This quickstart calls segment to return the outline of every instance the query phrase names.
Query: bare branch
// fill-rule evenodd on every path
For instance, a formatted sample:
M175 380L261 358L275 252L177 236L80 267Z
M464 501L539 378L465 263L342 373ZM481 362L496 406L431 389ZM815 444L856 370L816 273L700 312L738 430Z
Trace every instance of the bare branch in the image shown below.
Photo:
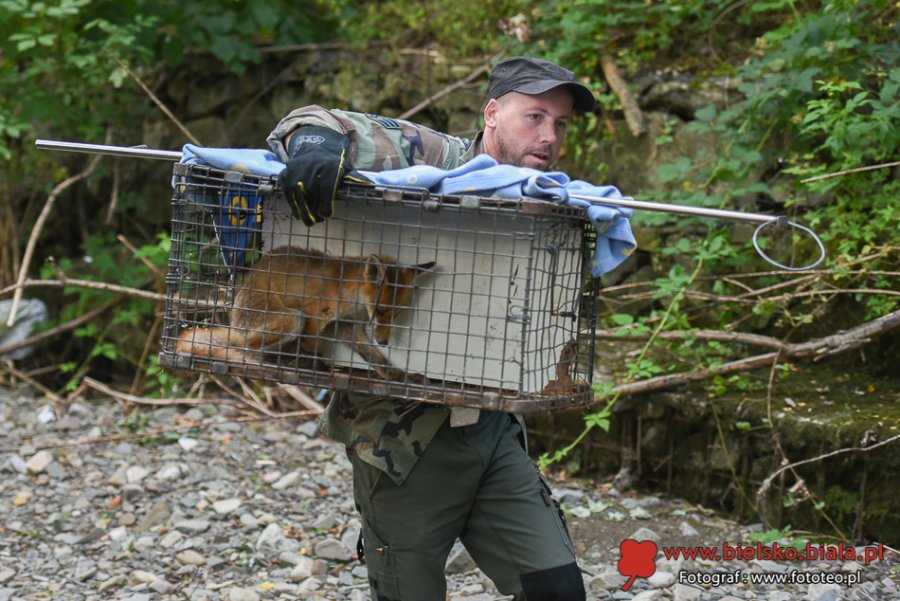
M607 82L622 104L625 119L633 136L637 138L646 134L647 130L644 116L627 84L620 74L611 55L603 53L600 58L601 66Z
M166 295L158 293L108 283L85 280L64 278L56 280L41 280L27 279L15 285L10 286L0 290L0 297L12 291L18 291L24 288L31 287L48 287L59 288L72 287L101 290L156 301L166 301Z
M67 178L55 186L48 197L41 212L32 228L18 276L12 304L6 325L10 328L14 324L22 296L22 285L26 278L38 239L42 231L43 227L58 196L67 189L78 182L88 177L95 169L102 155L95 155L91 160L85 170L73 176ZM109 132L107 132L107 142L109 142Z
M88 377L84 377L83 381L86 386L114 399L134 404L158 406L185 405L222 404L232 405L231 401L223 399L172 398L160 399L142 397L118 391L98 381Z
M807 183L836 177L848 174L873 170L898 166L900 166L900 161L892 162L862 167L846 170L820 175L800 180L800 183Z
M450 93L472 82L490 69L492 62L500 56L498 55L476 69L463 79L456 82L444 88L405 112L398 117L400 119L408 119L419 112Z
M900 433L890 438L867 447L853 447L843 448L810 458L787 464L782 466L777 470L768 476L759 489L756 494L758 498L762 497L767 491L773 480L786 470L839 455L851 452L868 452L896 441L900 439Z
M201 142L190 132L182 122L178 120L170 110L153 92L143 81L140 77L129 68L127 64L109 51L105 50L106 54L141 87L151 100L185 135L190 140L197 146L202 146Z
M21 348L32 345L57 335L74 329L90 321L107 312L122 299L116 299L101 306L64 324L46 330L13 344L0 348L0 354L4 354L9 353Z
M769 365L782 359L794 359L811 358L815 360L850 350L868 342L871 338L900 326L900 311L896 311L856 327L839 333L802 343L782 343L779 348L777 340L748 334L722 333L722 337L734 336L734 341L743 338L742 342L752 342L758 345L778 348L777 351L734 361L706 369L665 375L620 385L612 389L611 395L632 395L671 388L695 381L705 380L713 377L743 372ZM684 333L659 333L658 336L676 338ZM708 331L703 331L713 340L715 335ZM604 402L609 397L598 398L595 402Z

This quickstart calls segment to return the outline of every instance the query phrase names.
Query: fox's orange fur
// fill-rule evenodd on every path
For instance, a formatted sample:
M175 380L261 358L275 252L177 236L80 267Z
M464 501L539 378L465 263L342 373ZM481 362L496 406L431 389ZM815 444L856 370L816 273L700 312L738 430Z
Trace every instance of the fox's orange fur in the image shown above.
M366 257L333 257L319 251L286 246L275 249L248 269L235 295L230 315L230 326L185 329L178 337L176 352L234 361L260 362L264 351L299 339L300 349L311 357L317 355L319 339L328 325L341 322L332 330L371 363L390 365L380 352L370 349L372 338L379 344L386 344L398 313L408 306L418 280L435 266L433 262L412 266L400 265L390 257L371 254ZM368 324L372 328L371 338L365 331Z

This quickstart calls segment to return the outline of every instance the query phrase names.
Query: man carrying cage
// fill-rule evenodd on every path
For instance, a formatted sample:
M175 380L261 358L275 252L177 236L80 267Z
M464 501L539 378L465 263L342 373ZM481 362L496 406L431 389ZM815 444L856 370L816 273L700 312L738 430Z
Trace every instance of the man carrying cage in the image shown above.
M363 519L362 537L373 601L443 601L446 595L445 562L456 539L460 539L484 573L492 579L501 593L529 601L585 599L584 585L564 519L548 487L526 451L524 424L519 416L486 411L470 423L452 418L448 407L401 399L338 391L333 396L320 422L324 434L344 444L353 465L355 501ZM573 111L593 111L596 102L589 89L577 81L573 73L553 63L530 57L515 57L499 62L491 72L484 110L484 129L471 141L441 133L407 121L313 106L296 109L279 122L267 140L286 167L278 179L295 215L310 226L333 215L336 189L353 170L384 171L422 164L451 170L484 153L504 164L547 170L557 161Z

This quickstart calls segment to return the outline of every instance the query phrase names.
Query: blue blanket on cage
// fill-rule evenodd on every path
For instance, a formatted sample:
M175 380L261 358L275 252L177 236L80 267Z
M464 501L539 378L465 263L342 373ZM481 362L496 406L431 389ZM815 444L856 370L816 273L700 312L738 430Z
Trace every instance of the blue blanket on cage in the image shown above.
M632 214L632 209L605 204L601 201L578 198L574 196L588 196L594 199L608 198L612 199L623 198L614 186L598 186L579 180L572 180L563 172L545 172L529 168L498 164L492 157L482 154L461 166L449 171L425 165L419 165L392 171L360 173L378 185L423 188L437 194L470 194L515 199L526 197L541 199L584 208L588 218L597 231L595 253L592 263L592 275L597 276L610 271L623 262L637 247L628 219Z
M598 186L579 180L572 180L563 172L544 172L533 169L499 164L488 155L479 155L462 166L449 171L425 165L421 165L390 171L360 173L377 185L422 188L437 194L471 194L515 199L525 197L541 199L584 208L586 215L597 231L596 249L592 264L592 274L598 276L615 268L635 250L636 244L628 219L632 213L632 209L604 204L595 200L585 200L574 196L588 196L594 198L623 198L614 186ZM222 208L214 217L220 243L229 266L238 264L253 232L258 229L260 195L250 198L242 189L232 190L226 185L218 198ZM285 166L268 150L205 148L185 144L181 163L201 164L224 170L238 171L263 176L276 176Z

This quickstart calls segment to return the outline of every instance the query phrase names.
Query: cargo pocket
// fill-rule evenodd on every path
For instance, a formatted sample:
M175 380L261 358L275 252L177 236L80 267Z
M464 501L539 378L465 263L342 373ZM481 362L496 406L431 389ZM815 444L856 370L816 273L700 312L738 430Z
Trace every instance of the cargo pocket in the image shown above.
M387 601L400 600L398 580L390 547L375 532L368 521L364 519L362 531L363 545L371 593L373 601Z
M572 553L573 559L575 556L575 552L565 516L560 504L555 497L552 496L552 491L541 473L538 470L538 476L541 487L540 493L544 502L556 515L554 516L565 545L568 550Z

